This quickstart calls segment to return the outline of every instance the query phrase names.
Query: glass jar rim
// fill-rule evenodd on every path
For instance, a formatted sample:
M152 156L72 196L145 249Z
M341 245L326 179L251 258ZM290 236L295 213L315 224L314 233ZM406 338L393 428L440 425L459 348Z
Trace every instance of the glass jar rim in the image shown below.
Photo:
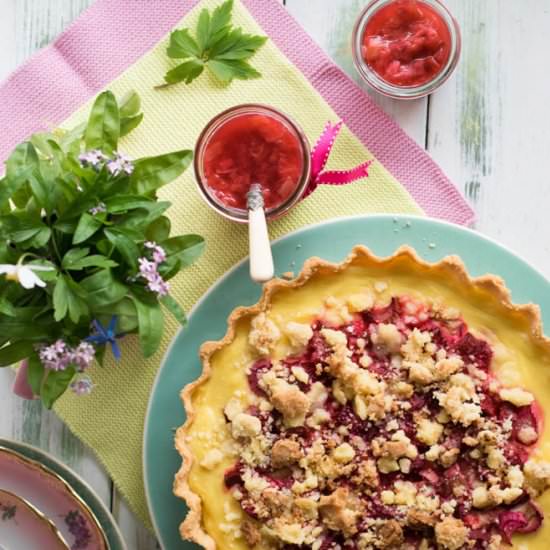
M444 68L440 71L428 82L415 86L400 86L390 83L382 78L367 64L362 55L362 41L367 23L377 11L397 0L371 0L367 6L362 10L357 19L352 34L352 51L354 64L359 74L366 83L381 94L398 99L415 99L423 97L435 91L451 76L457 66L461 51L461 37L460 28L457 21L448 8L439 0L419 0L434 9L443 20L448 28L451 39L451 49L448 60Z
M303 130L293 118L272 106L259 103L247 103L233 106L223 111L214 117L207 123L199 136L195 148L194 161L195 181L200 194L208 205L223 216L234 221L248 223L248 210L235 208L224 205L209 192L210 187L203 173L203 154L212 136L223 124L236 117L247 114L264 114L281 122L295 134L303 153L303 162L302 175L293 192L284 202L274 207L266 209L266 218L271 219L277 218L288 212L303 196L309 183L311 166L310 153L310 143Z

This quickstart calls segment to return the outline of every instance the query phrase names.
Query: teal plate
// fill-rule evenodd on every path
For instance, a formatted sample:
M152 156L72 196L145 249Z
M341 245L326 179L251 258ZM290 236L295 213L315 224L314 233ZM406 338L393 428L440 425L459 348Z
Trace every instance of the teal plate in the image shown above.
M426 261L436 261L449 254L460 256L473 276L491 273L501 276L511 290L513 299L517 303L533 302L541 306L545 325L550 327L550 283L526 262L499 244L471 230L436 220L414 217L375 215L337 219L305 228L284 237L273 243L274 260L279 274L288 271L299 272L304 261L312 256L318 256L330 261L342 261L355 244L364 244L376 254L383 256L391 255L400 245L411 245ZM197 352L204 341L221 339L227 330L226 320L230 312L239 305L251 305L259 299L261 288L250 281L247 260L237 265L212 286L191 312L188 325L176 335L160 369L151 395L144 436L144 476L149 508L159 541L166 550L192 550L200 547L180 539L178 527L186 513L185 505L172 494L173 479L181 464L180 456L174 449L173 438L175 429L184 422L185 417L179 394L181 388L198 377L202 369Z
M105 505L87 483L86 483L68 468L52 456L45 452L35 447L22 443L0 438L0 446L16 452L25 457L43 465L63 479L71 488L84 502L93 513L106 538L109 550L128 550L124 541L121 533L114 519Z

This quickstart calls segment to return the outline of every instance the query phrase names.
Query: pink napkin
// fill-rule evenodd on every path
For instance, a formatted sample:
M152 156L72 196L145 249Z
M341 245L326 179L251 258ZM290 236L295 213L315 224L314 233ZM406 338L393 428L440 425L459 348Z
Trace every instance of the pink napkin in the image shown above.
M16 144L25 139L32 133L59 124L149 50L196 4L198 0L98 0L51 45L39 52L14 72L0 87L0 160L4 161ZM241 0L277 46L302 72L349 128L408 191L428 215L461 224L473 223L473 212L457 190L424 150L410 138L350 79L337 67L277 0Z

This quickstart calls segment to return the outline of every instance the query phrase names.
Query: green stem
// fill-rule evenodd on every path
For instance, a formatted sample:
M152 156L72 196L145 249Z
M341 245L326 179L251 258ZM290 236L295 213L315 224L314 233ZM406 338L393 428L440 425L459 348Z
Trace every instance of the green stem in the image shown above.
M62 262L62 257L58 248L57 242L55 236L55 229L52 228L52 238L51 240L54 250L59 262L60 267Z

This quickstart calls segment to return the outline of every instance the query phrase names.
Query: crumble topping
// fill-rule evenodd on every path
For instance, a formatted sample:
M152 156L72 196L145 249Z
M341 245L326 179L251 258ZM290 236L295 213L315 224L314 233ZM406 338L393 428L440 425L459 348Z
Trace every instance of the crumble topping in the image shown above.
M366 291L345 299L326 298L320 317L310 325L291 322L280 328L263 313L252 321L249 342L259 358L247 368L250 396L245 403L241 394L234 397L224 407L226 423L233 440L236 463L225 472L224 484L239 504L243 517L224 522L235 538L243 537L251 548L294 550L398 549L417 550L496 550L511 542L512 534L536 531L544 518L534 500L550 487L550 465L529 458L539 438L542 417L533 395L522 388L505 386L492 374L491 365L495 351L480 335L473 335L457 310L403 296L390 296L386 282L377 282L374 292ZM201 467L214 469L226 455L214 448L203 457ZM289 355L276 361L269 356L283 336L291 346Z

